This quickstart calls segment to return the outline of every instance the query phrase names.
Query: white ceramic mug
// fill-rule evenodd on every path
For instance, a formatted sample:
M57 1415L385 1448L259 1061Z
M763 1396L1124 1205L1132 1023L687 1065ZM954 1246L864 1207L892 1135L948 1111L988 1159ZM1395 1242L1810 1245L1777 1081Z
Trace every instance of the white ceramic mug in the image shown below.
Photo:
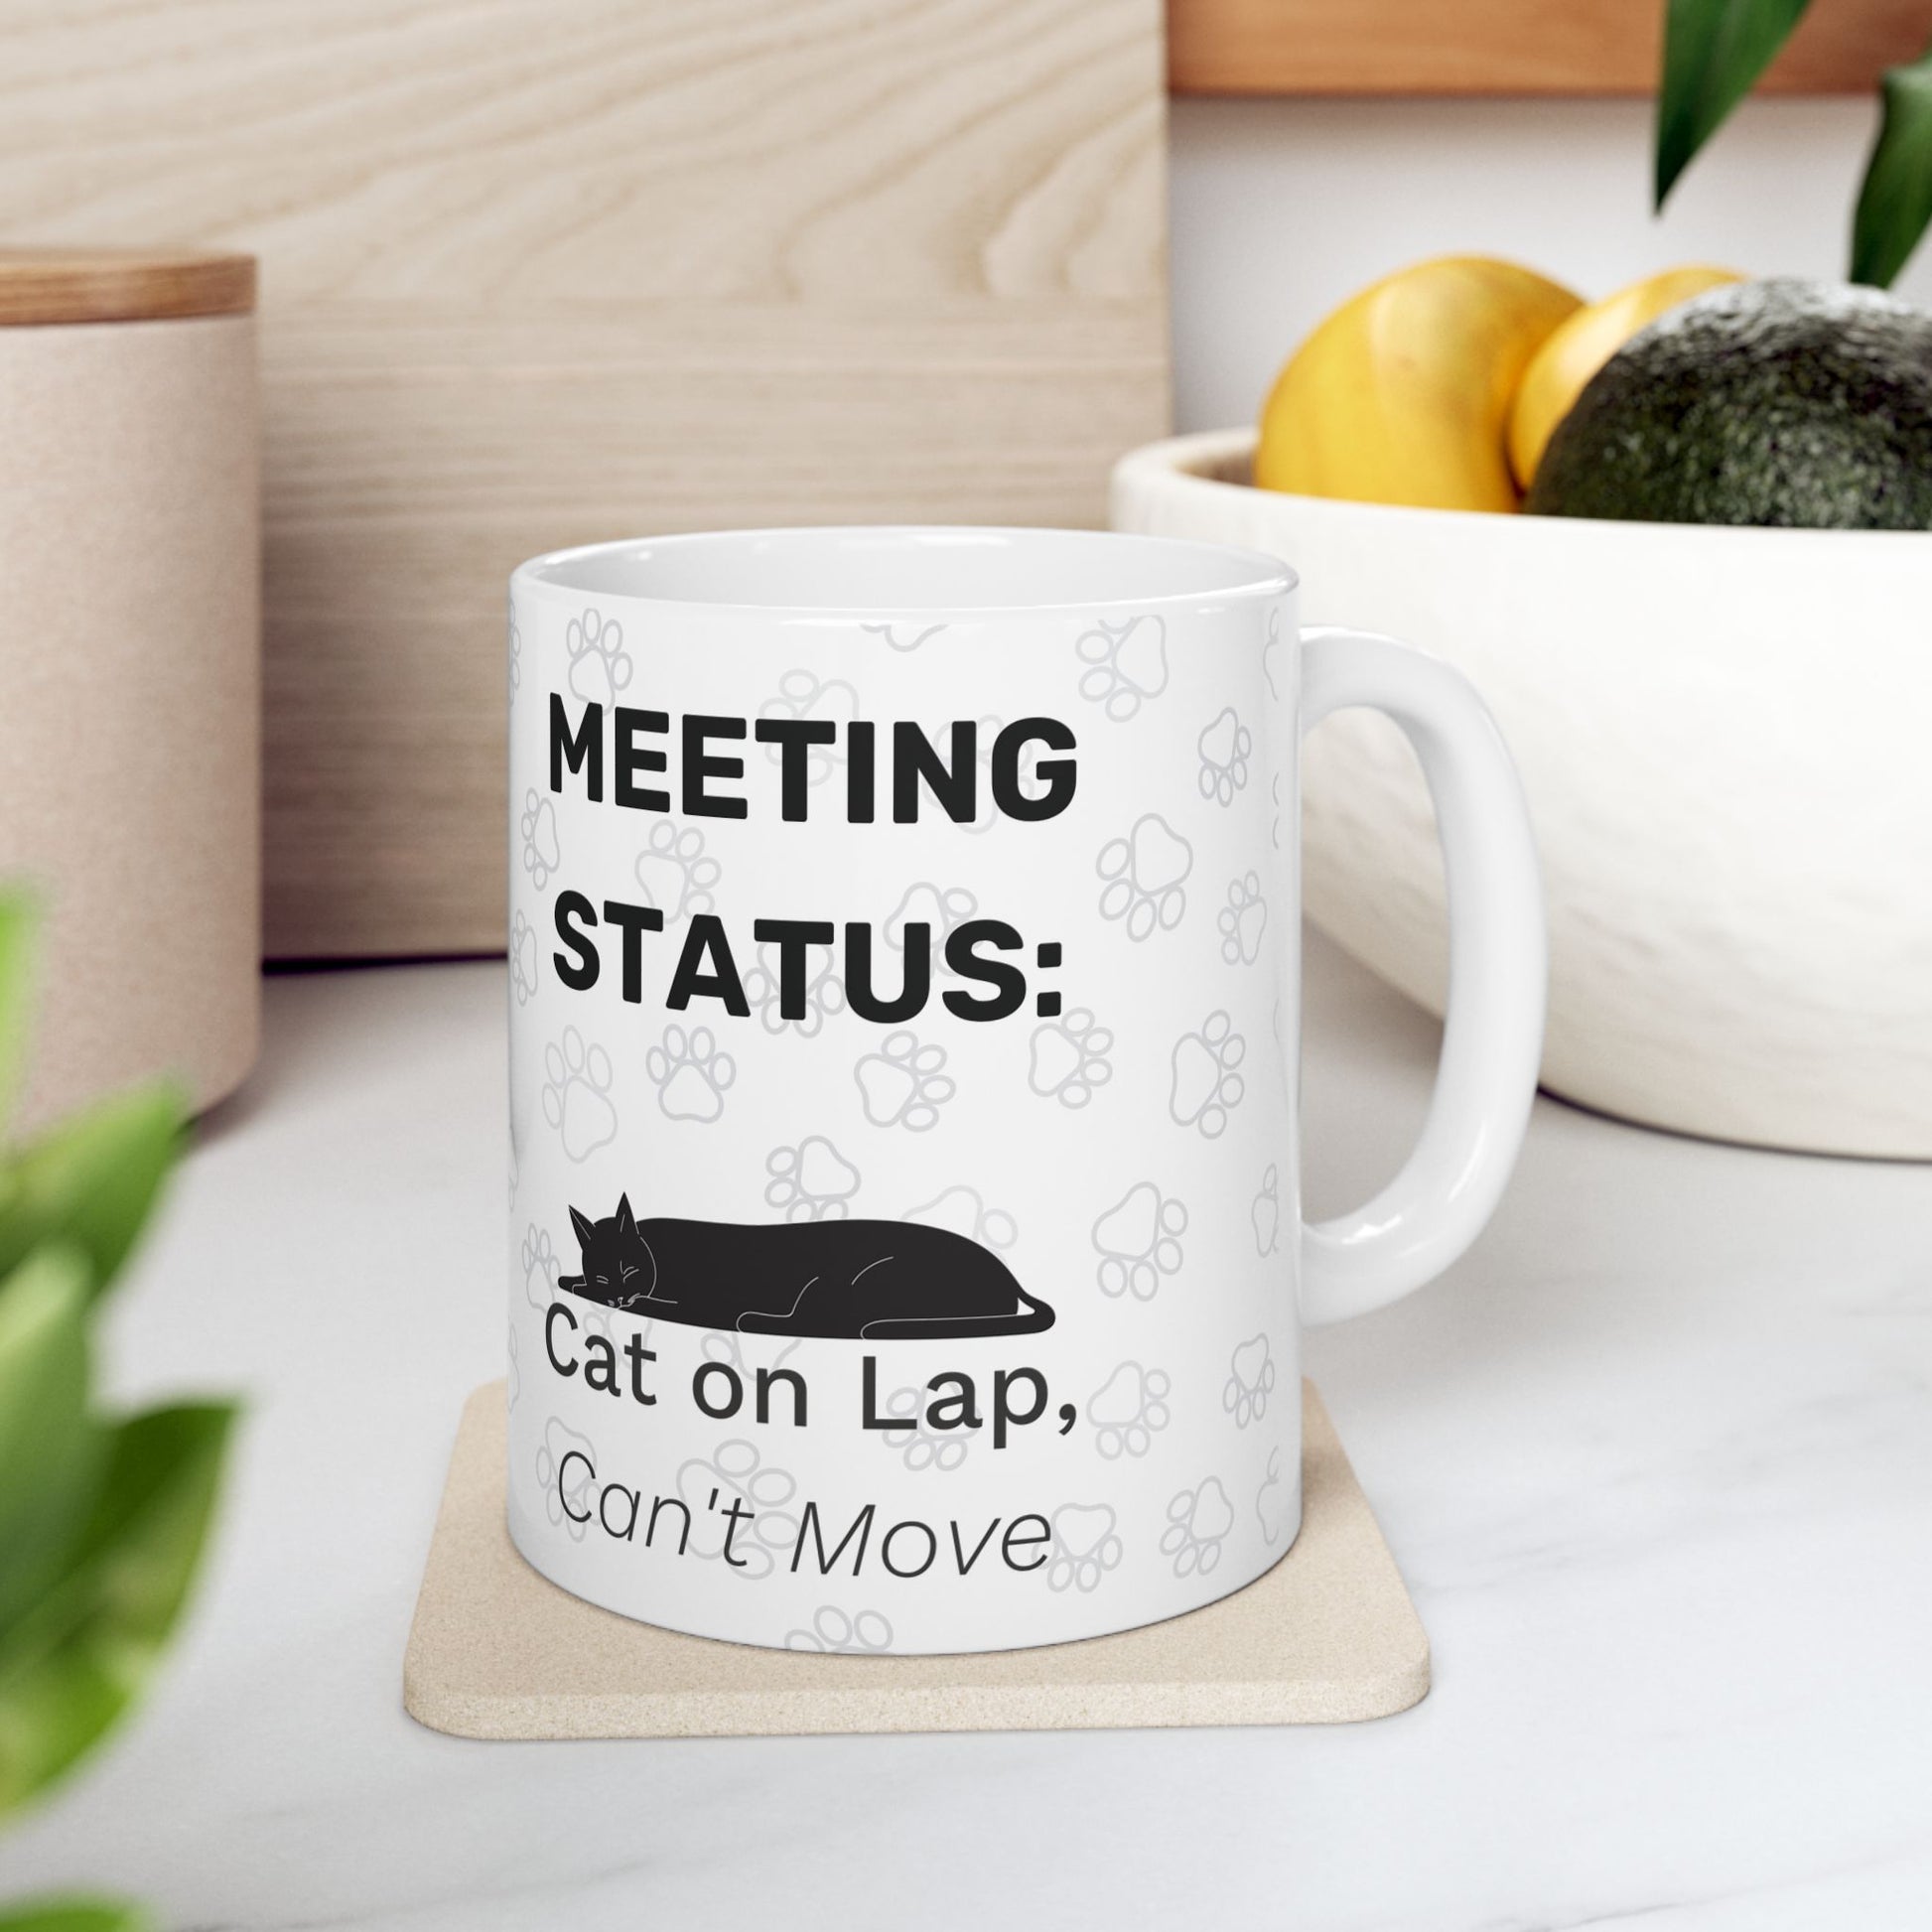
M1300 1326L1376 1308L1439 1274L1479 1231L1511 1169L1534 1087L1545 991L1545 935L1530 830L1509 757L1472 688L1445 665L1383 638L1297 630L1293 574L1271 557L1194 543L1057 530L855 529L714 534L599 546L533 560L511 580L511 1241L508 1517L515 1544L541 1573L596 1603L687 1632L767 1645L887 1652L986 1650L1082 1638L1192 1610L1255 1580L1287 1552L1300 1526ZM1350 704L1387 711L1414 741L1437 799L1450 884L1453 988L1438 1089L1420 1144L1393 1184L1344 1220L1304 1227L1298 1203L1297 742L1317 719Z

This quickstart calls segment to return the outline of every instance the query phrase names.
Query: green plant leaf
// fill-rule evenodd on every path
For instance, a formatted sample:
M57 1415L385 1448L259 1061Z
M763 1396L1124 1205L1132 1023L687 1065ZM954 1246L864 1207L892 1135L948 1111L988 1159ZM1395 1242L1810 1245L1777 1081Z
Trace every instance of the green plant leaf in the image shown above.
M64 1574L0 1639L0 1815L24 1802L69 1769L124 1713L144 1684L182 1609L209 1526L234 1411L225 1405L187 1405L145 1412L111 1431L108 1459L88 1523Z
M4 1129L25 1063L32 1008L36 941L38 926L37 909L30 896L16 889L0 893L0 1129Z
M172 1082L156 1082L103 1101L57 1125L0 1170L0 1277L50 1240L70 1244L86 1258L95 1295L109 1285L132 1249L178 1153L186 1111L184 1095Z
M1683 170L1757 80L1806 11L1808 0L1666 0L1664 47L1655 131L1655 207L1660 210Z
M1910 257L1932 218L1932 49L1931 45L1917 62L1892 68L1882 76L1882 122L1867 164L1855 217L1850 280L1887 289Z
M61 1573L85 1527L103 1472L106 1445L103 1429L89 1416L88 1276L84 1261L70 1250L43 1249L0 1284L0 1637Z
M67 1896L22 1901L0 1912L0 1932L148 1932L153 1922L145 1909L124 1901L101 1898Z

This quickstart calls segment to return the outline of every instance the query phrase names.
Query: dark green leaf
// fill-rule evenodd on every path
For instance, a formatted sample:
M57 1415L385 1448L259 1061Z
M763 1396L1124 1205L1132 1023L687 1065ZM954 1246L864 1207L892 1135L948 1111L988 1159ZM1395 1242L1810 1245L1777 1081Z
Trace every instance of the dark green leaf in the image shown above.
M34 957L37 926L36 908L30 897L18 891L0 892L0 1130L4 1128L25 1061L32 1010Z
M145 1909L126 1902L108 1899L68 1896L22 1901L10 1909L0 1910L0 1932L147 1932L153 1923Z
M1915 63L1887 69L1882 82L1883 112L1879 133L1868 161L1855 218L1850 279L1887 289L1908 260L1932 218L1932 46Z
M52 1248L40 1251L0 1285L0 1639L18 1616L61 1575L88 1520L102 1472L106 1444L103 1430L86 1412L89 1379L87 1268L77 1253Z
M137 1088L82 1111L22 1150L10 1168L0 1169L0 1277L45 1243L58 1240L77 1248L88 1262L92 1290L96 1295L110 1283L134 1245L176 1156L186 1113L185 1097L173 1083L161 1082Z
M120 1717L143 1686L181 1611L209 1524L234 1411L227 1406L196 1405L149 1411L115 1427L94 1509L64 1576L0 1639L0 1814L16 1806L68 1771Z
M1655 207L1661 209L1673 186L1698 151L1747 93L1803 16L1809 0L1667 0L1663 61L1655 132Z

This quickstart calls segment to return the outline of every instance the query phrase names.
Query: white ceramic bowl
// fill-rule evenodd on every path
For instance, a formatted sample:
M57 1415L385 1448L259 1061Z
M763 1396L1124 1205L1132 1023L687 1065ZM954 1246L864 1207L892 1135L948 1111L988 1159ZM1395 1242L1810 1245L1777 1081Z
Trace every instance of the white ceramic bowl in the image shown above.
M1729 1140L1841 1153L1932 1158L1932 534L1710 528L1424 510L1289 495L1248 486L1252 435L1242 430L1169 441L1123 458L1112 481L1116 528L1231 542L1284 556L1302 574L1302 619L1383 630L1440 653L1469 674L1496 713L1521 767L1538 833L1550 905L1553 980L1543 1082L1556 1093L1633 1120ZM1433 821L1415 760L1387 721L1363 714L1333 720L1312 737L1304 767L1306 901L1315 921L1397 986L1440 1013L1443 994L1443 884Z

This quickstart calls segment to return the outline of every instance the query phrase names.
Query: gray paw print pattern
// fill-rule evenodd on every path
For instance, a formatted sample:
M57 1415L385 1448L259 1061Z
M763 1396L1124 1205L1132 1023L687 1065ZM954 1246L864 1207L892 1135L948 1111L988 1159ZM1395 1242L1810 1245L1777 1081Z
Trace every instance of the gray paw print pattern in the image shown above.
M894 1630L887 1616L875 1609L864 1609L851 1613L836 1605L822 1605L814 1611L809 1628L793 1628L784 1639L785 1649L829 1654L876 1655L890 1652Z
M800 1523L787 1507L796 1496L797 1481L787 1472L764 1461L758 1446L744 1439L734 1439L721 1444L710 1458L694 1457L680 1466L677 1477L677 1493L692 1514L688 1553L704 1560L723 1559L730 1524L727 1516L734 1499L753 1512L751 1520L741 1520L731 1538L732 1573L754 1583L771 1575L781 1560L788 1560L797 1538Z
M719 862L705 855L705 836L699 828L680 826L676 820L665 818L654 821L632 869L644 903L661 911L666 931L693 915L712 912L715 905L714 890L723 875Z
M1171 1054L1170 1115L1178 1126L1193 1127L1206 1139L1217 1139L1226 1129L1229 1111L1240 1103L1246 1087L1238 1068L1245 1054L1245 1038L1233 1030L1228 1013L1218 1009L1207 1017L1200 1029L1182 1035Z
M633 667L623 645L622 627L617 620L604 618L593 608L570 620L565 639L569 662L567 681L573 695L583 701L611 705L629 686Z
M876 1050L861 1056L854 1069L866 1117L875 1127L899 1127L915 1133L928 1131L938 1123L940 1108L955 1096L956 1083L943 1072L948 1057L945 1049L935 1044L923 1044L910 1030L898 1030L888 1035Z
M1172 1380L1164 1370L1150 1369L1132 1360L1120 1363L1104 1383L1088 1399L1085 1416L1096 1432L1096 1449L1103 1458L1142 1457L1149 1451L1154 1434L1167 1428L1172 1417L1168 1403Z
M943 622L921 626L908 623L867 622L860 625L862 632L882 638L896 652L906 653L915 650L943 632L948 626Z
M803 1014L788 1021L782 1013L781 959L778 947L767 942L759 946L755 960L744 976L743 985L747 1000L759 1017L764 1032L773 1035L789 1031L804 1038L816 1037L829 1018L844 1012L846 1001L843 983L836 971L830 949L813 948L808 952Z
M1103 882L1098 908L1105 919L1123 922L1131 940L1143 941L1156 931L1173 931L1185 912L1184 883L1192 870L1192 846L1158 813L1148 813L1139 818L1127 835L1110 840L1097 855L1096 872Z
M520 689L522 640L520 626L512 608L507 617L507 677L509 694L513 698Z
M506 1410L513 1412L521 1392L521 1378L518 1335L514 1322L507 1324L506 1346L507 1350L506 1397Z
M1111 1051L1115 1040L1111 1030L1097 1024L1094 1013L1082 1007L1035 1028L1030 1043L1029 1085L1034 1093L1075 1110L1088 1104L1096 1090L1112 1078Z
M1253 965L1260 957L1268 909L1257 872L1250 871L1230 882L1226 902L1217 914L1223 960L1229 965Z
M1195 1489L1179 1491L1171 1501L1159 1548L1170 1558L1176 1578L1212 1573L1220 1561L1222 1542L1233 1527L1236 1512L1219 1477L1209 1475Z
M1265 1172L1261 1185L1252 1203L1251 1214L1258 1256L1266 1258L1278 1251L1281 1225L1281 1208L1279 1174L1278 1168L1271 1164Z
M1099 621L1077 638L1076 653L1084 668L1077 684L1081 697L1100 706L1110 722L1125 723L1136 717L1145 703L1165 692L1169 681L1166 622L1160 616L1144 616L1116 621Z
M519 908L512 916L507 948L508 976L513 996L518 1006L525 1005L538 989L539 951L535 931Z
M567 1027L558 1040L546 1046L544 1058L546 1080L540 1097L545 1120L559 1135L566 1158L580 1163L615 1139L620 1119L610 1096L614 1075L609 1055L600 1044L587 1044L575 1026Z
M1222 1404L1224 1411L1232 1416L1238 1428L1245 1429L1265 1416L1277 1380L1269 1342L1265 1334L1258 1334L1236 1347L1231 1356L1229 1375L1223 1389Z
M1128 1293L1143 1303L1154 1299L1162 1280L1178 1273L1182 1262L1181 1236L1187 1227L1187 1210L1180 1200L1164 1196L1157 1183L1145 1179L1130 1187L1120 1201L1097 1218L1092 1229L1092 1244L1101 1257L1096 1274L1101 1293L1116 1299Z
M1262 654L1262 668L1272 697L1276 703L1281 703L1284 694L1282 679L1285 674L1286 648L1282 634L1281 613L1279 609L1272 609L1269 614L1266 637Z
M548 1230L530 1222L521 1241L520 1260L524 1273L524 1292L529 1306L538 1311L546 1311L556 1298L560 1264Z
M954 928L974 916L978 903L975 894L963 888L942 888L926 881L909 885L886 923L884 933L886 943L892 950L903 953L906 941L905 927L910 923L922 923L928 927L932 968L935 978L948 975L943 956L946 939Z
M736 1059L720 1047L710 1030L701 1026L688 1032L674 1023L665 1029L661 1041L646 1054L645 1073L657 1090L660 1109L668 1119L704 1124L716 1123L725 1111L725 1095L736 1079Z
M546 1516L553 1527L561 1527L576 1543L584 1540L592 1515L592 1491L596 1452L590 1440L575 1431L554 1415L546 1421L534 1463L534 1472L543 1497Z
M848 1218L850 1200L860 1186L861 1175L826 1136L813 1134L794 1145L773 1149L766 1159L767 1183L763 1192L766 1205L781 1211L785 1220L794 1223Z
M1257 1492L1255 1510L1265 1544L1272 1549L1288 1532L1292 1493L1290 1485L1283 1481L1281 1449L1272 1450L1264 1479Z
M1083 1504L1068 1502L1052 1511L1046 1563L1042 1566L1048 1587L1057 1592L1072 1588L1087 1594L1096 1589L1107 1575L1119 1567L1125 1551L1117 1529L1117 1512L1107 1503Z
M954 1184L929 1201L905 1210L898 1219L950 1230L999 1253L1011 1249L1019 1232L1014 1217L1003 1209L989 1207L979 1190L963 1184Z
M928 1469L948 1472L962 1465L967 1456L971 1438L962 1430L929 1430L924 1423L926 1391L908 1386L895 1391L883 1404L884 1414L899 1419L898 1426L880 1430L882 1442L898 1456L909 1471L918 1472Z
M522 841L521 854L523 867L538 892L543 892L561 864L561 852L554 803L532 786L527 790L519 824Z
M1226 807L1247 784L1253 736L1231 707L1226 707L1200 733L1196 744L1199 761L1197 777L1201 796Z
M843 728L861 715L857 689L844 679L821 679L809 668L797 667L781 675L777 695L760 704L759 714L761 718L821 720L841 728L832 744L809 746L806 756L807 782L815 787L826 782L845 761L846 735ZM766 747L768 760L776 765L782 761L783 748L775 743Z

